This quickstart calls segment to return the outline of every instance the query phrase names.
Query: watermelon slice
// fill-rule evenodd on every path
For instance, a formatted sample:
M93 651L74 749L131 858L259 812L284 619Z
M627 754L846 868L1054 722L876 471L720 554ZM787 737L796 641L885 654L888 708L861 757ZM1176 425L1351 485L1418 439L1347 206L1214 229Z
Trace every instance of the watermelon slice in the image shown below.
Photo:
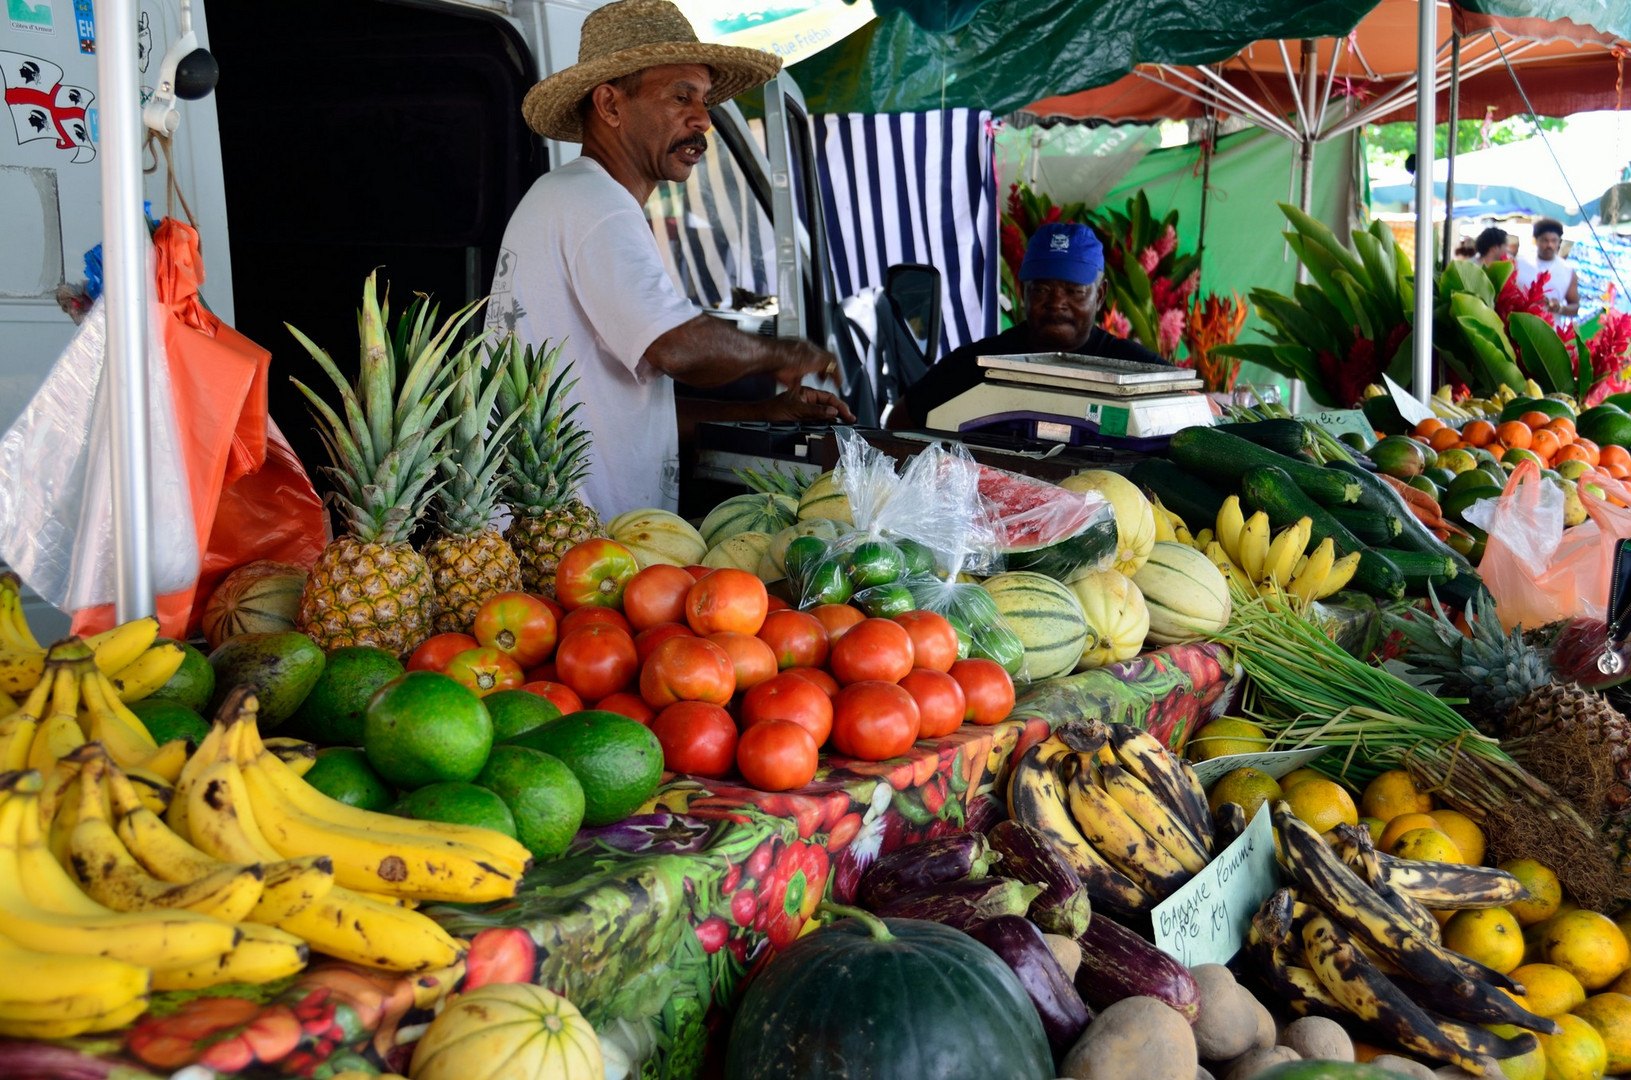
M1118 536L1112 506L1096 492L1074 492L1045 481L980 464L978 490L992 516L1006 570L1030 570L1066 582L1081 572L1110 565L1117 553Z

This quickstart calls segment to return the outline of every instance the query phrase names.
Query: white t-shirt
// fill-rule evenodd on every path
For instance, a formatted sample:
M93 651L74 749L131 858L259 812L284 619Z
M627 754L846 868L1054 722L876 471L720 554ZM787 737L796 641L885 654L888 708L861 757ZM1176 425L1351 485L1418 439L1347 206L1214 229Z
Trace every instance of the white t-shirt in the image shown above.
M1569 285L1576 275L1576 266L1569 260L1558 257L1549 262L1541 262L1532 256L1523 256L1517 262L1518 285L1527 289L1542 271L1548 272L1550 276L1544 287L1544 294L1548 299L1557 301L1560 305L1565 303Z
M679 294L662 263L654 234L635 198L596 161L582 156L538 179L518 205L505 230L487 313L487 325L516 332L522 342L537 346L567 342L561 358L573 360L572 374L578 381L569 399L582 403L575 416L592 432L591 461L582 495L604 519L629 510L651 507L675 510L678 498L678 439L673 383L643 360L648 347L663 334L700 314L700 308Z

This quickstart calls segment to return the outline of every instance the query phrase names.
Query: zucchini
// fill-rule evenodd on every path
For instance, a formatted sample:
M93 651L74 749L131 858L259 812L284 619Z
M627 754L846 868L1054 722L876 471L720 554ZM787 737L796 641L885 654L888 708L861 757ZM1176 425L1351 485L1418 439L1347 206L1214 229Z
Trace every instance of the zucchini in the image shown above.
M1458 568L1453 557L1455 553L1445 545L1440 545L1445 549L1443 554L1385 548L1380 550L1403 574L1408 592L1425 596L1428 584L1438 588L1458 577Z
M1355 552L1360 552L1360 563L1353 580L1355 586L1373 596L1396 600L1404 597L1405 580L1400 570L1384 555L1365 546L1339 521L1302 491L1284 471L1272 466L1255 466L1246 470L1242 480L1242 498L1252 509L1265 511L1275 529L1290 524L1305 516L1312 520L1311 543L1330 537L1340 556Z
M1472 585L1480 581L1472 564L1464 557L1435 536L1408 507L1401 496L1385 480L1351 462L1335 461L1328 468L1340 470L1356 478L1362 488L1360 507L1393 516L1400 522L1400 533L1387 546L1394 549L1449 557L1454 561L1458 578L1469 578Z
M1294 457L1312 448L1314 441L1312 434L1306 426L1296 419L1271 418L1253 422L1226 423L1214 425L1213 429L1227 432L1284 455Z
M1237 487L1246 471L1255 466L1271 466L1281 469L1313 500L1323 506L1356 505L1361 493L1358 484L1330 470L1273 451L1215 427L1191 427L1179 431L1170 438L1169 458L1196 475L1232 490Z
M1401 533L1402 525L1394 515L1383 514L1361 507L1337 507L1327 509L1331 516L1345 526L1360 542L1369 546L1385 546L1391 544Z
M1197 476L1164 458L1145 458L1134 464L1128 472L1129 479L1157 496L1165 507L1180 516L1192 533L1198 533L1201 529L1214 528L1218 513L1225 500L1225 494Z

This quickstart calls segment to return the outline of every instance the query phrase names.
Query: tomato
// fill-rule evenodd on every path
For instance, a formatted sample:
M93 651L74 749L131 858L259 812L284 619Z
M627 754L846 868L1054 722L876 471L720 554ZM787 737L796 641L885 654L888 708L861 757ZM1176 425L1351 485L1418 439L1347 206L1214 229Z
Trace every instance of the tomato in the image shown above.
M734 568L719 568L699 579L691 586L685 601L686 622L701 636L728 630L751 635L757 633L765 619L768 606L768 595L764 584L753 574Z
M920 667L914 669L897 684L909 693L918 707L921 716L917 739L936 738L951 734L961 726L965 718L966 700L961 685L948 673Z
M784 720L796 723L810 732L818 747L826 742L832 728L833 708L831 699L816 683L793 673L781 673L751 688L742 699L740 711L744 729L763 722Z
M480 647L460 652L449 660L442 672L481 696L501 690L519 688L525 682L521 667L505 653L495 648Z
M633 640L625 631L610 626L590 625L573 631L563 638L557 650L556 663L561 681L570 687L584 700L596 700L628 687L638 674L639 664Z
M836 696L840 689L839 684L830 673L823 669L812 667L793 667L787 669L784 673L798 676L807 680L822 688L830 699Z
M649 725L663 748L664 768L674 772L717 778L728 772L734 764L738 735L734 721L721 706L698 701L680 701L661 710Z
M474 620L473 633L480 645L497 648L511 657L525 670L547 659L555 647L557 639L557 620L550 608L539 599L522 592L502 592L491 597L481 605Z
M559 678L556 664L550 660L526 669L526 682L536 682L541 681L558 682Z
M843 688L833 702L834 712L832 739L833 750L845 756L870 761L880 761L904 755L915 742L921 719L918 708L910 693L893 683L873 680L854 682Z
M620 607L626 585L640 569L635 557L626 547L609 539L595 538L579 544L568 550L559 561L555 582L556 598L567 612L585 606Z
M657 646L671 637L680 636L692 637L696 636L686 624L669 622L656 624L637 634L634 639L639 660L643 666Z
M635 692L620 691L603 698L592 707L597 710L614 712L648 725L655 715L655 711Z
M804 787L814 779L818 761L818 747L809 732L797 724L787 721L771 720L752 726L742 733L737 744L737 766L745 780L753 787L763 791L782 791Z
M958 640L955 628L943 615L923 610L915 610L894 617L894 621L903 626L911 637L914 648L915 667L947 672L958 657Z
M972 658L956 661L948 673L960 684L966 699L965 719L980 725L994 725L1009 716L1015 704L1015 692L1011 677L999 664L984 658Z
M442 672L453 657L462 652L480 647L480 643L471 635L459 633L444 633L431 636L414 649L406 665L407 672L423 670Z
M654 625L665 622L685 623L685 596L695 580L684 568L663 564L654 564L641 570L630 579L623 596L623 611L634 631L642 631Z
M706 639L720 646L730 655L735 670L736 690L742 691L758 685L776 674L778 669L775 655L768 644L755 636L733 632L721 632L708 635Z
M558 626L560 622L566 613L566 609L554 598L535 594L529 594L549 608L556 620Z
M622 630L632 636L634 632L624 615L615 608L588 606L578 608L566 614L560 622L558 630L558 638L563 640L569 634L587 625L599 624L611 626Z
M770 595L767 601L767 610L772 612L780 610L792 610L791 605L785 600L778 596Z
M779 667L783 669L796 666L818 667L826 662L829 650L827 631L820 621L809 613L789 609L769 612L757 635L769 644L776 656Z
M728 704L735 689L734 665L729 654L717 644L698 637L676 636L659 644L640 671L639 686L642 698L655 709L661 709L680 700L699 700L722 706Z
M571 688L561 683L552 681L530 681L523 684L520 689L548 699L565 715L584 710L583 702Z
M701 565L691 564L682 568L692 576L693 581L698 580L712 572L713 568Z
M827 631L830 645L836 643L848 630L868 617L860 609L847 604L823 604L809 609L809 613L820 621Z
M832 645L829 665L834 676L841 685L864 681L896 682L914 667L914 657L912 640L906 629L898 623L888 619L870 618L859 622Z

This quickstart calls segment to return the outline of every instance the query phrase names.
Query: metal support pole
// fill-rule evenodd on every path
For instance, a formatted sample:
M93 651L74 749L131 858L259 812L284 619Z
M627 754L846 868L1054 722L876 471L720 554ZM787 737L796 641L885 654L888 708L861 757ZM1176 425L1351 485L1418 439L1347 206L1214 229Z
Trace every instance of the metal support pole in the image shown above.
M1298 206L1305 213L1311 213L1312 206L1314 155L1321 117L1310 114L1304 129L1300 134L1298 152L1299 174ZM1307 103L1307 110L1313 110L1317 105L1317 40L1304 38L1300 44L1299 74L1300 78L1299 96ZM1303 402L1303 386L1300 380L1291 380L1290 408L1293 413L1300 412ZM1299 259L1296 277L1297 283L1307 283L1311 279L1307 266Z
M116 537L116 616L121 622L154 613L147 353L148 258L151 245L143 207L141 156L142 128L137 51L137 3L133 0L115 0L100 7L101 39L97 62L101 112L101 178L107 347L103 369L109 393L113 483L112 504Z
M1434 90L1437 17L1436 3L1419 3L1418 36L1418 77L1415 257L1415 298L1413 350L1413 392L1424 404L1431 395L1433 347L1432 335L1434 267L1431 214L1434 202L1433 174L1436 97Z
M1455 248L1454 195L1454 172L1458 149L1461 34L1452 30L1450 62L1451 68L1448 102L1447 137L1446 219L1444 229L1441 265L1447 266L1453 257Z

